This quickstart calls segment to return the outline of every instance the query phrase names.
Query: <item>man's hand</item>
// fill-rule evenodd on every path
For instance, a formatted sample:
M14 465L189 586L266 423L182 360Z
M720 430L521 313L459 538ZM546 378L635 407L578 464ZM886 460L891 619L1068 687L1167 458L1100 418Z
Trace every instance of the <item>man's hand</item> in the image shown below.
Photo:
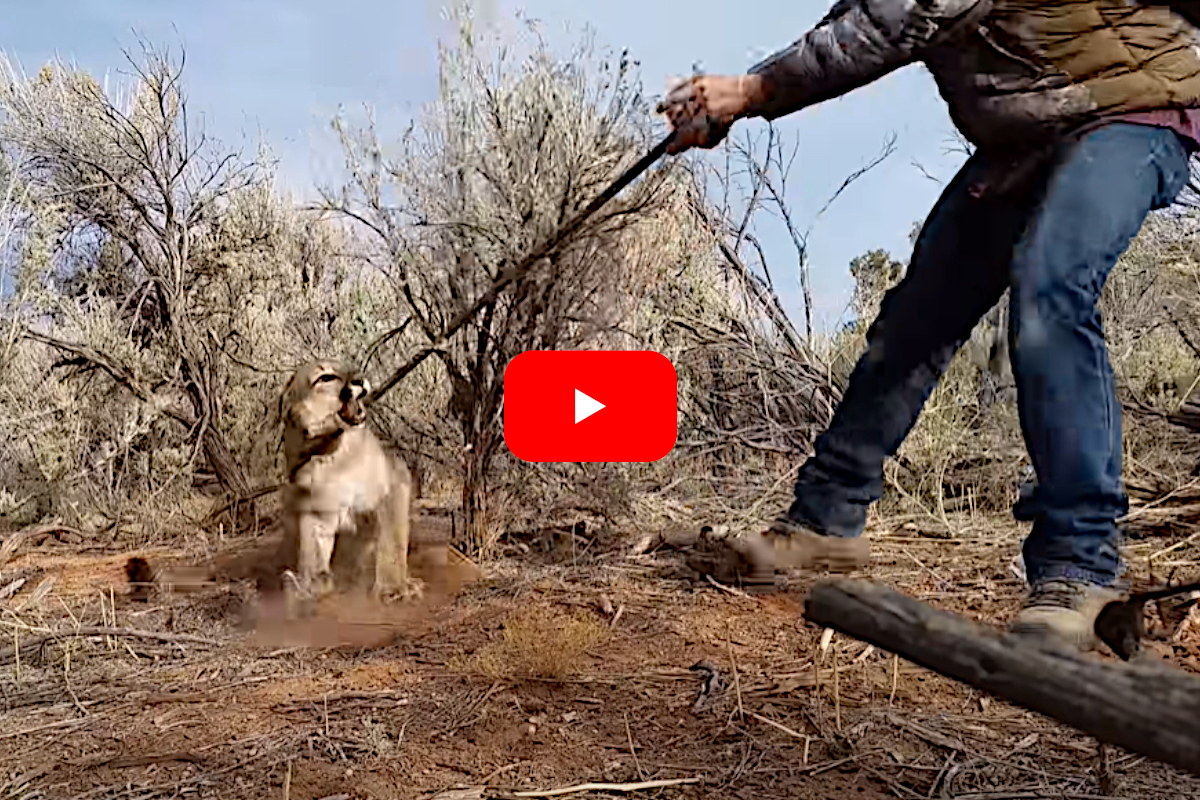
M668 149L668 153L677 154L693 147L711 148L723 141L734 121L747 115L763 93L762 79L754 75L731 76L696 76L679 83L672 88L657 108L658 113L665 113L675 133L674 139Z

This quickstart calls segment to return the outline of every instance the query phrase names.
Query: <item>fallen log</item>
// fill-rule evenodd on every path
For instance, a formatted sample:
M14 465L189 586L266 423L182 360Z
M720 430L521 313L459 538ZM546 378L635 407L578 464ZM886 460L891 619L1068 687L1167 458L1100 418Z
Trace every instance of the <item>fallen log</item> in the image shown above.
M807 600L804 615L809 620L879 647L921 666L993 694L999 698L1067 724L1098 739L1200 776L1200 679L1162 665L1110 663L1072 653L1044 649L1017 636L977 624L952 613L936 609L883 586L856 580L841 579L818 582Z

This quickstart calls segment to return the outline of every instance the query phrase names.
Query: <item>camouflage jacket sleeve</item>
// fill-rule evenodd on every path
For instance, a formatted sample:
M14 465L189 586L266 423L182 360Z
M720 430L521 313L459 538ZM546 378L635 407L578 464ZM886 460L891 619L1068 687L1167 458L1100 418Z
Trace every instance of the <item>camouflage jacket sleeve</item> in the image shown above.
M764 77L770 87L770 97L754 109L754 114L770 120L840 95L866 84L898 68L919 60L926 49L943 42L980 19L990 8L990 0L838 0L828 14L802 38L753 67L750 72Z

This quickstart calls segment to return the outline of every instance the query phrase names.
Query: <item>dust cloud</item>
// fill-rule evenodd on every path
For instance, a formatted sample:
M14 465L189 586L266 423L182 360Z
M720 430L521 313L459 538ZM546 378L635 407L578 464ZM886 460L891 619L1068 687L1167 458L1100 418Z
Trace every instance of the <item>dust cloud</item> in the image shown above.
M436 610L445 604L446 597L439 593L432 593L421 598L402 602L386 602L359 595L337 595L322 599L313 614L300 617L290 615L282 599L265 595L256 603L246 620L252 631L252 640L256 645L274 648L310 648L319 649L343 647L375 648L388 646L400 638L420 636L432 629Z

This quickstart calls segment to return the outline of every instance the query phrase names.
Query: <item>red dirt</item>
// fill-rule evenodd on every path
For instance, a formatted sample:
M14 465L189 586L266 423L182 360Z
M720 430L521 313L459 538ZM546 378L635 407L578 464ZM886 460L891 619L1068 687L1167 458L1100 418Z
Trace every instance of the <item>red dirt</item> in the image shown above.
M1 666L0 798L40 789L47 798L143 798L165 796L312 799L433 797L452 786L541 791L583 783L695 778L700 782L634 793L627 797L805 799L908 797L1033 797L1034 790L1083 797L1200 797L1200 782L1111 750L1106 769L1095 741L838 635L822 655L819 631L801 619L804 581L780 595L755 600L645 574L647 565L610 554L578 567L552 567L507 560L490 565L490 576L447 604L374 611L365 623L362 609L342 610L358 629L323 627L352 643L338 648L290 647L307 635L295 624L273 630L293 641L256 637L243 623L245 587L224 587L139 605L122 600L121 568L127 555L66 555L55 552L24 553L5 570L39 566L56 579L52 592L32 608L25 590L10 601L1 633L29 638L42 629L69 630L77 622L208 637L214 644L91 637L68 652L60 645L22 654L22 664ZM878 576L933 603L981 619L1001 621L1017 607L1021 587L1006 570L1012 540L963 555L963 543L881 540ZM596 636L573 662L562 631L546 630L542 644L514 634L538 610L577 620ZM703 681L689 667L703 660L716 664L728 685L710 707L692 712ZM558 678L518 674L523 655L512 647L548 647ZM1200 642L1191 630L1177 644L1162 648L1179 666L1196 669ZM115 621L99 599L111 588L116 598Z

